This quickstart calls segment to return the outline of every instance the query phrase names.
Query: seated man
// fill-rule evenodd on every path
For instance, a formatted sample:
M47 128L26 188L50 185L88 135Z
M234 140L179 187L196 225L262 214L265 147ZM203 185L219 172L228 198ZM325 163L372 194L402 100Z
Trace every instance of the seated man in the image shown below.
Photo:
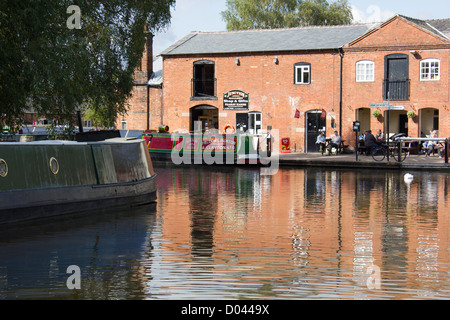
M434 150L438 150L439 157L442 158L442 146L436 141L428 141L427 146L428 151L427 152L426 156L429 156ZM432 131L431 138L437 138L437 133Z
M442 146L438 143L430 141L428 144L427 149L428 147L427 155L425 156L430 156L430 155L434 150L438 150L439 159L440 158L442 158Z
M378 142L374 135L371 132L371 130L368 130L365 135L365 138L364 145L366 148L366 155L370 155L372 151L372 149L376 147L378 144Z
M341 138L338 133L339 132L335 131L333 136L331 137L331 141L328 146L328 150L329 156L331 153L333 148L335 148L337 150L339 149L341 142Z
M317 138L316 143L319 147L319 151L323 154L325 150L326 146L326 139L323 132L321 132Z
M380 142L382 142L384 139L384 133L380 130L382 129L379 129L377 135L376 134L376 139Z

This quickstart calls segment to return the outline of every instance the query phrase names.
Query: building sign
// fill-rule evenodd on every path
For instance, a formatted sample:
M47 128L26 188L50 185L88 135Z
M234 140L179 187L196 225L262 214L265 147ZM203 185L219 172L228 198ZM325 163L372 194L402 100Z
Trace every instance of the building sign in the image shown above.
M249 106L249 95L239 90L233 90L228 92L223 95L223 109L226 110L248 110Z

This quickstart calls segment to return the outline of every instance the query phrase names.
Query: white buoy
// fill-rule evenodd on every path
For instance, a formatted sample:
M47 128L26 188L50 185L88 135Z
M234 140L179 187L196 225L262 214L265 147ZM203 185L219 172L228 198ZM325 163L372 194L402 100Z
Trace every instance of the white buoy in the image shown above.
M408 173L406 173L404 177L405 184L406 183L411 183L413 181L414 177L412 174Z

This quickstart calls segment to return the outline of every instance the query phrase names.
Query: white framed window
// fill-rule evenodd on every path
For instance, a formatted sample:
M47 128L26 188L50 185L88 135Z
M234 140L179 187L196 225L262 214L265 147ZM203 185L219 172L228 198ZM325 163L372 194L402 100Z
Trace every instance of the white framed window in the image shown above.
M248 121L249 119L248 128L249 129L251 134L257 134L261 133L262 125L262 113L260 112L250 112L248 115Z
M127 130L127 121L123 120L121 122L121 130Z
M421 61L420 66L420 80L423 81L435 81L440 80L440 60L436 59L426 59Z
M375 79L375 64L373 61L365 60L366 61L361 61L357 62L356 67L356 81L359 82L373 82Z
M308 63L298 63L294 65L294 83L297 84L310 84L311 82L311 65Z

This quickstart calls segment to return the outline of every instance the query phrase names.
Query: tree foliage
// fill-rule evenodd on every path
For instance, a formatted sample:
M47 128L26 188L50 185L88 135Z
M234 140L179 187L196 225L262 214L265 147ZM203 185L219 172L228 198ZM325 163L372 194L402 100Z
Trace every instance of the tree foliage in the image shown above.
M227 10L222 12L222 17L227 24L227 30L263 29L276 28L285 28L318 25L335 25L350 24L352 21L352 16L351 9L347 0L328 1L326 0L227 0Z
M81 29L70 29L66 24L71 15L66 9L73 4L73 0L3 0L0 9L0 114L4 123L11 123L21 117L24 112L31 109L50 118L67 119L73 118L79 108L86 104L95 112L102 112L112 123L119 112L124 112L133 86L133 73L141 58L145 43L145 25L152 34L158 32L170 22L170 8L175 4L175 0L80 0L76 2L81 11Z

